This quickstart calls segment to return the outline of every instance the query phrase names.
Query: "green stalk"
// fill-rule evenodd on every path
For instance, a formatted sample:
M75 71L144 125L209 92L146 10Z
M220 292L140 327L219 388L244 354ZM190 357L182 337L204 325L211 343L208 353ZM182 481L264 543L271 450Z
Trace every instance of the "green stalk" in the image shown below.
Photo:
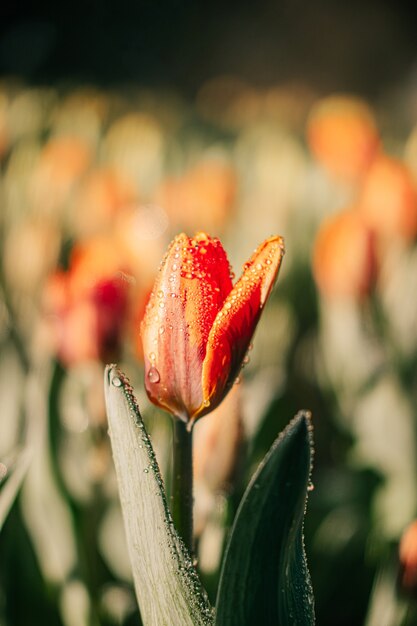
M193 554L193 473L192 450L192 432L187 431L186 424L178 419L174 419L173 442L173 462L171 504L172 515L175 527L191 554Z

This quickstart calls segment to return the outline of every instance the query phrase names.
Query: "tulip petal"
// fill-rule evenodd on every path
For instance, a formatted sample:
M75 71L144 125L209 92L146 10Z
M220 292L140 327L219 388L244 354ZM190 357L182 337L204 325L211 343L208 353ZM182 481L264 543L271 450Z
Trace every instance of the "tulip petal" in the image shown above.
M195 419L214 409L221 401L235 379L238 373L259 319L262 309L270 293L279 270L283 255L285 251L283 238L275 236L268 239L260 245L246 264L242 275L229 294L217 315L209 335L206 355L203 365L202 376L203 402L193 417Z
M198 409L203 400L201 381L202 365L206 354L207 340L215 318L232 288L229 263L225 252L219 240L211 238L204 233L199 233L191 240L184 234L177 236L170 246L163 262L147 307L141 329L146 369L145 386L152 401L185 421Z

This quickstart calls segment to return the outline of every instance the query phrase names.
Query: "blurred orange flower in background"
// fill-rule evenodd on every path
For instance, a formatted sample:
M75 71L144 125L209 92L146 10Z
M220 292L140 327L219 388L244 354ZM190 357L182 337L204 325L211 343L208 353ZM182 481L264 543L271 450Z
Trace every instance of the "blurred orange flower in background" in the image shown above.
M241 450L244 434L239 386L235 385L220 406L212 412L209 420L200 420L194 432L193 448L194 452L193 474L195 482L199 484L204 483L204 487L213 493L226 492L233 481L233 474L236 469L236 461Z
M308 119L307 133L310 149L318 161L332 174L338 178L350 182L356 182L364 175L378 150L380 141L379 135L371 109L362 100L348 96L332 96L319 101L313 108Z
M184 173L180 178L166 178L155 194L157 203L164 207L174 224L185 230L193 230L200 228L221 233L231 217L237 193L237 181L236 174L232 166L223 160L212 158L206 158Z
M118 214L138 200L138 195L135 183L126 175L114 168L98 168L89 173L83 182L76 196L71 214L72 229L76 236L84 238L93 236L110 230Z
M51 138L42 148L37 165L33 171L32 184L32 197L36 205L45 213L45 208L51 210L57 207L67 200L68 196L74 185L86 171L90 164L93 156L90 145L83 139L74 135L64 135Z
M412 593L417 593L417 520L414 520L405 530L402 535L399 548L400 571L399 578L399 582L403 590Z
M367 225L358 210L351 208L329 217L324 221L320 228L315 242L313 254L313 275L322 294L328 297L336 297L359 298L369 293L373 285L377 269L375 239L371 230Z
M184 234L178 235L170 245L155 282L141 327L145 364L145 385L151 401L192 426L195 420L218 406L236 378L265 303L269 295L280 266L284 251L283 238L273 237L263 242L245 265L242 276L233 287L229 263L220 241L200 232L191 239Z
M384 237L400 237L407 241L413 239L417 233L417 190L412 174L405 164L400 160L381 154L373 162L364 180L359 201L359 208L366 222L375 232Z
M58 271L50 276L45 288L44 299L44 307L50 322L56 351L60 360L68 367L81 362L99 360L105 363L119 359L123 336L128 321L129 307L130 285L123 273L126 269L122 255L113 241L109 239L97 239L75 248L72 253L68 272Z

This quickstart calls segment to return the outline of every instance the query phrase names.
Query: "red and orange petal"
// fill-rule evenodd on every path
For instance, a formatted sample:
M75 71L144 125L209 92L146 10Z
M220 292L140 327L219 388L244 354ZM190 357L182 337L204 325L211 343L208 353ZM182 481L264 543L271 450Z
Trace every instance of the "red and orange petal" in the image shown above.
M417 233L417 192L415 182L410 171L404 163L399 160L381 154L373 163L365 179L359 203L359 208L366 222L377 233L386 237L399 236L406 240L414 239Z
M207 340L215 318L232 287L229 262L220 241L203 233L199 233L191 240L184 234L177 236L171 244L163 261L141 326L146 372L145 386L152 401L186 421L202 404L201 374L202 366L206 353Z
M375 242L373 234L358 211L354 209L349 209L332 216L324 221L318 233L313 252L313 272L315 280L322 294L331 298L360 298L367 294L372 288L376 272L376 259Z
M237 376L260 316L262 308L268 297L278 273L285 250L283 238L279 237L271 237L261 244L244 267L243 274L227 297L213 324L208 339L207 351L203 366L202 377L203 401L197 412L193 415L194 419L203 415L214 408L219 404Z
M354 182L363 176L378 151L380 142L377 127L371 110L363 101L349 96L332 96L319 101L312 109L308 122L307 134L311 151L322 165L337 177L350 182Z

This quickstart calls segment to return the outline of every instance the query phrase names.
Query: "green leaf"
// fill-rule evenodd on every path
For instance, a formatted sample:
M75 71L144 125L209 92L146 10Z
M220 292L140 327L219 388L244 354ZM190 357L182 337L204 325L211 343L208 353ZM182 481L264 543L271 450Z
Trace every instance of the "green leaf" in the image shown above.
M104 384L110 436L128 547L137 597L144 626L196 626L213 624L213 613L193 565L191 557L174 527L168 506L162 480L154 452L131 387L127 378L112 364L106 368Z
M216 626L311 626L314 622L314 600L303 546L303 521L311 472L312 440L310 417L307 412L300 412L279 436L255 473L240 503L224 558L217 600Z
M28 470L33 454L33 449L28 444L25 448L11 455L11 462L3 464L7 469L7 474L0 478L0 531L19 491Z

